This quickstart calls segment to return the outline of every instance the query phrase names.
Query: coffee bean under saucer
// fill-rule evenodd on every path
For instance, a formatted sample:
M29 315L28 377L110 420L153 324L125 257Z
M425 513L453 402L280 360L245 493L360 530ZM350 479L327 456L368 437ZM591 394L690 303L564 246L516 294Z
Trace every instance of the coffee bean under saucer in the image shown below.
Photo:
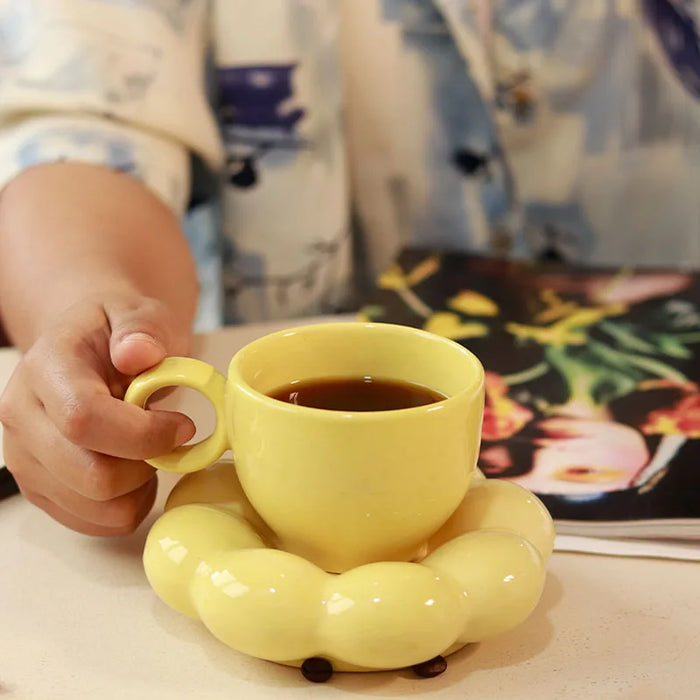
M315 683L324 683L331 679L335 669L330 661L321 657L312 657L305 660L301 665L302 675L308 680ZM419 664L415 664L412 668L416 676L422 678L433 678L443 673L447 667L447 660L442 656L437 656Z
M329 574L302 557L276 548L275 537L244 495L231 460L222 460L210 468L184 476L173 489L165 505L165 511L150 530L144 550L144 568L150 584L160 598L174 610L200 620L216 638L239 652L285 665L300 667L308 658L326 659L337 672L365 672L407 668L449 655L468 644L503 634L526 620L539 601L554 540L552 518L537 497L513 482L485 478L477 469L466 496L448 521L429 539L416 561L374 561L339 574Z

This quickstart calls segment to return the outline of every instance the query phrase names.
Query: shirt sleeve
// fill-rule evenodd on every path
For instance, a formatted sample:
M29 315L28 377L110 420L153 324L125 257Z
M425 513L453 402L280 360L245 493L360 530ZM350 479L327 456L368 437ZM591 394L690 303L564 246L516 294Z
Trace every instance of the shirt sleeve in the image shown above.
M190 153L195 153L214 168L222 161L218 130L205 94L205 61L208 35L207 0L178 3L146 3L135 0L75 0L67 4L48 0L10 0L0 5L0 189L24 169L42 163L69 161L104 165L137 177L175 211L182 214L188 202Z

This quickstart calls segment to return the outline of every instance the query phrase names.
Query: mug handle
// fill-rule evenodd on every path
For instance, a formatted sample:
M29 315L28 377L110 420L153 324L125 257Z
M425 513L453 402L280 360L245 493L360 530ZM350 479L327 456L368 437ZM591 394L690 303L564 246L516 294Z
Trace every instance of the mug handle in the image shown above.
M200 470L216 462L228 448L225 414L225 394L226 378L210 365L197 359L181 357L167 357L158 365L135 377L126 392L124 400L144 408L149 397L158 389L174 386L185 386L198 391L212 402L216 415L216 424L211 435L198 443L179 447L167 454L145 460L148 464L165 471L177 473L188 473Z

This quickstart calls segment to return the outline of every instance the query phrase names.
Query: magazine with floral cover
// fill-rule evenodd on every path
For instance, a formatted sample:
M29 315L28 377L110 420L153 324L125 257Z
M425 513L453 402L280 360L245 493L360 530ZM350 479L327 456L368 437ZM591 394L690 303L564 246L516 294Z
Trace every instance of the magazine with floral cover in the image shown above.
M686 540L700 540L700 275L686 271L586 269L555 263L526 263L408 249L377 280L376 290L360 312L363 319L416 326L452 338L479 356L486 370L486 401L479 466L487 476L513 480L539 495L554 517L559 535Z

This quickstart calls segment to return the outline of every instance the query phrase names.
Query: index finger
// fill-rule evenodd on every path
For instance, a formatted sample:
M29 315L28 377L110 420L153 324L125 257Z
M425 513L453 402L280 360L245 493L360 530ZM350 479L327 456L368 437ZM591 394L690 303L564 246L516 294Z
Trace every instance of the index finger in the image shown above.
M95 378L91 380L82 379L71 385L70 380L64 383L61 391L49 391L42 398L47 415L66 439L80 447L116 457L134 460L141 460L163 455L190 439L195 434L195 427L191 420L183 414L169 411L142 408L113 397L102 381Z

